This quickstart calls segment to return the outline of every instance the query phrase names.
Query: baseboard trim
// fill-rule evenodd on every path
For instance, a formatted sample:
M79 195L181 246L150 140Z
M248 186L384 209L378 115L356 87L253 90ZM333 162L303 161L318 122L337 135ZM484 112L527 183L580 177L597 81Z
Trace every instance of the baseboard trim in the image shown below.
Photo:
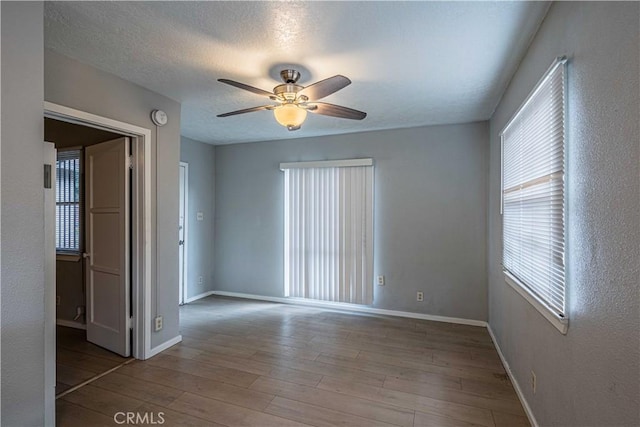
M56 325L73 328L77 329L86 330L86 324L81 323L79 322L61 319L56 319Z
M179 335L162 344L151 349L150 350L147 359L152 357L173 346L181 342L182 341L182 337L183 336Z
M508 363L501 349L489 323L487 323L487 329L497 351L504 367L513 385L519 399L532 426L533 427L539 427L532 410L527 401L518 382L512 372Z
M185 304L204 298L209 296L215 293L215 291L208 291L203 293L202 293L189 298L185 299Z
M488 324L484 321L425 314L376 308L344 303L340 303L320 301L297 298L274 297L223 291L212 291L211 294L215 295L240 298L282 303L286 304L301 305L333 309L343 311L359 312L409 318L442 322L484 327Z

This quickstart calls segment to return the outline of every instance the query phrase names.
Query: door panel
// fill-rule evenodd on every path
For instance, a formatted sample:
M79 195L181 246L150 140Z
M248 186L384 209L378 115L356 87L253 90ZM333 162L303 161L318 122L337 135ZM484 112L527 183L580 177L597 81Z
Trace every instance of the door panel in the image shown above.
M129 139L125 137L85 148L86 229L87 319L87 340L100 346L126 357L130 355L130 324L129 289L130 285L129 268L129 175L128 167Z

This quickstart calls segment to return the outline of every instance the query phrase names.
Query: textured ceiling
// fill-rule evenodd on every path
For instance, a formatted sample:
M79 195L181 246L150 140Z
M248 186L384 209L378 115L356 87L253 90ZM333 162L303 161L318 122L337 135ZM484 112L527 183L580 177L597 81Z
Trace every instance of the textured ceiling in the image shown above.
M222 144L484 120L489 118L526 48L548 8L548 2L45 2L45 47L131 81L182 103L182 135L215 144ZM361 122L310 114L300 131L290 132L276 123L270 110L217 119L216 114L266 104L260 96L217 82L217 78L228 78L268 90L279 84L278 73L286 65L295 65L302 73L301 84L305 85L341 73L353 81L352 85L322 100L368 112L368 117Z

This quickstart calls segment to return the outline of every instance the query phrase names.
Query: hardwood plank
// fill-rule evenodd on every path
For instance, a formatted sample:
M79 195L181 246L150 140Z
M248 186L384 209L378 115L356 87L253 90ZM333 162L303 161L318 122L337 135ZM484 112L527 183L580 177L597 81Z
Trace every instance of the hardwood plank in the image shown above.
M62 383L58 381L56 382L55 391L56 395L57 395L71 388L73 386L66 384Z
M474 422L487 427L493 427L494 423L490 410L469 406L404 392L382 388L360 383L351 382L325 376L317 387L321 389L386 403L409 409L416 410L434 415L451 418L472 423Z
M169 405L169 409L184 413L228 426L255 426L292 427L308 425L283 418L229 404L188 393L185 393L175 401Z
M323 375L296 369L290 369L280 366L274 366L267 376L272 378L297 384L311 386L316 386L322 378Z
M115 424L113 416L108 416L103 414L66 401L61 399L56 402L56 427L74 427L81 426L104 427L113 427Z
M341 395L324 390L290 383L264 377L260 377L250 388L297 401L311 404L325 408L399 426L411 426L413 422L413 411L384 403L347 395Z
M354 427L390 427L393 425L344 413L297 401L280 397L276 397L272 403L266 408L265 412L285 418L299 421L319 427L347 426Z
M97 374L92 371L88 371L80 368L58 364L56 366L56 381L69 386L74 386L83 382L95 376Z
M56 363L59 365L64 365L70 368L79 368L83 370L92 372L95 374L99 374L119 365L122 361L118 360L106 359L102 357L93 356L88 354L73 351L63 348L58 348L56 355Z
M255 350L246 348L234 348L216 344L198 339L190 338L183 338L182 344L191 348L204 351L211 353L241 357L251 357L255 352Z
M410 368L399 367L371 362L362 359L353 361L348 359L321 355L316 361L320 362L337 365L385 375L388 376L402 378L410 378L416 381L421 381L440 386L457 389L461 389L461 379L457 377L439 374L429 373Z
M93 386L89 384L63 397L65 401L105 415L111 418L118 412L133 412L144 403L140 400L136 399Z
M494 382L490 383L482 381L467 379L462 379L462 390L466 392L486 397L495 398L518 400L516 393L507 377L501 382Z
M519 400L507 399L496 399L478 396L459 390L446 389L426 383L410 381L394 378L387 378L384 384L384 388L410 393L466 405L493 410L497 410L516 415L523 415L523 410Z
M481 358L477 358L475 359L471 358L471 353L463 354L456 352L437 350L433 352L433 363L438 365L447 366L467 366L478 367L498 373L504 373L504 367L499 359L492 360Z
M160 413L164 421L162 424L158 423L156 425L163 425L169 427L224 427L223 424L214 423L214 422L169 409L166 407L145 403L136 410L142 413L155 413L157 418Z
M216 366L209 364L186 359L179 358L172 356L159 355L146 361L147 364L154 366L165 368L184 373L198 376L243 387L247 387L257 379L257 375L235 369Z
M179 344L172 347L164 351L162 354L177 357L185 358L189 359L193 359L205 352L203 350L195 349L179 343Z
M415 416L414 427L431 427L435 426L442 427L476 427L481 425L451 418L438 416L436 415L419 412L416 412Z
M214 354L204 351L192 358L193 360L227 368L235 369L250 373L257 375L266 375L270 372L274 365L269 364L246 358L235 357L226 355Z
M428 373L444 375L462 378L474 379L482 381L501 383L504 379L504 374L490 371L482 368L467 366L450 366L450 367L432 364L427 358L398 357L366 351L361 351L357 358L360 360L368 360L391 365L411 368Z
M293 337L288 337L268 335L258 335L253 334L246 336L246 339L255 340L258 342L265 342L273 344L285 345L291 347L311 350L320 353L336 356L353 358L357 357L359 350L347 346L343 346L327 344L326 343L321 345L309 342L309 339L301 339ZM317 336L319 334L313 334L311 339Z
M252 357L252 359L266 362L281 366L322 375L335 376L350 379L354 381L362 382L380 386L384 383L385 375L377 374L328 364L314 361L294 359L277 355L272 353L266 353L259 351Z
M531 425L526 415L515 415L498 411L492 411L496 427L530 427Z
M183 393L182 390L143 380L133 377L121 374L116 371L108 375L102 377L90 384L97 387L137 399L143 401L163 406L167 406Z
M268 406L275 395L260 392L193 375L153 366L144 366L144 369L135 369L126 367L122 368L124 374L130 375L135 378L174 388L186 392L244 407L248 409L262 410Z

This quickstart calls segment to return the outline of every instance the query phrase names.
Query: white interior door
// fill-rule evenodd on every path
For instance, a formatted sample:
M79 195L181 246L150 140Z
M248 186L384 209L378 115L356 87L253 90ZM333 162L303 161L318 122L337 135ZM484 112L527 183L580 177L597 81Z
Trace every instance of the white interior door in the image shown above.
M130 319L129 228L129 138L124 137L85 148L86 244L87 251L84 255L86 260L87 318L87 340L93 343L126 357L130 355Z
M187 267L186 263L187 257L186 240L188 201L188 164L184 162L180 162L179 177L179 255L179 304L184 304L186 296L185 295L187 275Z

